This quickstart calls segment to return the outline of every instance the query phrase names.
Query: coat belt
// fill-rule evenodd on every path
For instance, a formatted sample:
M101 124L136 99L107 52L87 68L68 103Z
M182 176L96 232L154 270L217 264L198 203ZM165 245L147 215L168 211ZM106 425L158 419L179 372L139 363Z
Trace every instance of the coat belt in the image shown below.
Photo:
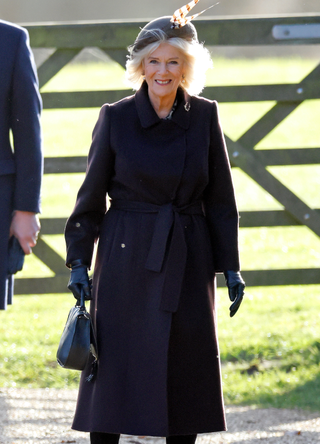
M153 272L159 273L163 270L164 276L160 308L162 310L173 312L177 311L185 271L187 256L187 247L185 239L184 230L181 220L180 215L203 215L203 211L201 202L195 202L182 207L178 207L171 203L160 205L144 202L120 200L111 200L111 207L113 209L146 213L157 213L155 225L151 243L146 262L145 268ZM163 263L167 252L167 259L166 264Z

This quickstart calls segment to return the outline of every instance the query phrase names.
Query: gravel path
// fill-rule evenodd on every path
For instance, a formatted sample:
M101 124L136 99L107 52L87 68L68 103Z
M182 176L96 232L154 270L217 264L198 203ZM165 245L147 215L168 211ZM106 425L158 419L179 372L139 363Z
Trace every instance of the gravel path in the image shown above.
M70 426L75 406L77 390L37 389L0 389L0 444L55 444L64 443L89 444L88 434L72 431ZM230 406L226 409L229 432L198 436L197 444L243 444L299 444L320 443L320 414L307 412L299 410L271 409L253 409L249 407L236 407ZM134 437L125 435L121 437L120 444L165 444L163 438Z

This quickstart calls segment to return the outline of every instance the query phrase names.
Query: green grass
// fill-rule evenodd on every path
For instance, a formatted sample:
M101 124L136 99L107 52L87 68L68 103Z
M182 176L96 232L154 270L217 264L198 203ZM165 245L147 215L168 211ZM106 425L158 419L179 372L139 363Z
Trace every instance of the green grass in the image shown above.
M285 286L287 287L248 288L241 311L232 319L227 317L228 298L225 289L219 289L219 331L222 362L223 383L226 403L241 404L289 408L296 407L315 410L320 410L318 393L320 388L320 330L319 326L320 316L320 286Z
M320 389L320 333L319 329L320 313L320 286L290 286L285 287L253 287L247 289L245 299L240 310L234 318L229 318L229 303L226 288L218 288L218 326L225 400L229 404L240 404L289 408L297 407L314 410L320 410L319 397L315 395ZM20 296L15 298L14 305L6 312L0 312L0 333L1 337L0 350L0 387L39 387L74 388L78 386L79 372L62 369L57 364L55 358L57 346L69 309L74 301L71 294L59 295Z
M224 394L227 403L265 406L306 408L320 411L319 385L320 337L319 319L320 307L320 286L259 287L247 288L245 300L238 314L231 320L228 315L229 300L225 288L218 288L218 324L222 362ZM74 300L70 294L59 295L17 296L7 312L0 312L0 387L64 387L73 388L78 385L79 373L62 369L56 363L55 355L60 336L69 310ZM240 229L241 260L243 269L320 268L320 239L305 227L265 227ZM297 83L311 71L318 61L294 58L287 59L229 60L214 58L214 69L208 73L208 85L267 83ZM42 117L45 156L78 156L87 154L94 124L98 116L99 109L45 110ZM319 99L301 105L258 145L256 149L312 147L320 147L320 134L318 129ZM43 91L51 91L125 88L122 69L115 64L92 63L87 65L74 64L64 69L46 85ZM83 174L45 175L43 183L42 217L68 217L75 202L77 191L83 179ZM319 208L320 165L269 167L274 175L313 208ZM225 133L235 141L274 104L273 102L257 103L220 104L220 113ZM282 209L281 205L238 168L234 168L233 173L238 203L240 211ZM16 277L53 276L52 271L33 255L26 258L24 270ZM64 258L65 254L63 235L47 236L43 239Z
M74 297L68 294L62 295L53 295L23 296L15 297L14 304L5 312L0 312L0 335L1 339L0 350L0 387L9 387L44 388L48 387L65 388L73 388L77 386L79 379L79 372L62 369L56 362L56 351L68 312L74 302Z

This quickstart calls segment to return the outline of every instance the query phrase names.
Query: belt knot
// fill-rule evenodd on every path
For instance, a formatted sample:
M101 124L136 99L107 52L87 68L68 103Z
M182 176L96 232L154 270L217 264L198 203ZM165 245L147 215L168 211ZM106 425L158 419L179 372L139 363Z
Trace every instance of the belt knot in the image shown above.
M112 208L138 212L153 213L157 213L152 239L145 266L146 269L159 274L162 270L166 253L167 255L167 261L163 286L160 309L174 313L177 309L183 280L187 257L187 247L183 227L180 218L180 214L199 215L203 214L202 206L201 202L196 202L181 207L175 206L172 202L161 205L157 205L145 202L121 201L116 200L111 202Z

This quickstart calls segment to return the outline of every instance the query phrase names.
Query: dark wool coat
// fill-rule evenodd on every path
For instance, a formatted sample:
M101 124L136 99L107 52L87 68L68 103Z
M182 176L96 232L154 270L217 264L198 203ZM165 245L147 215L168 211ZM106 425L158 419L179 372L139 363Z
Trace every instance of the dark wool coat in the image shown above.
M11 303L12 289L7 287L10 280L7 275L7 256L9 233L12 211L17 210L39 213L40 188L42 164L40 122L41 100L38 89L38 82L33 57L30 49L27 31L15 25L0 20L0 124L0 242L0 309L5 309L7 303ZM10 129L12 131L14 146L14 153L10 143L9 134Z
M79 430L157 436L189 434L226 430L221 387L219 356L216 331L214 292L215 272L239 269L237 242L238 218L225 143L219 122L216 102L188 96L178 89L178 104L171 121L159 119L148 98L147 87L145 83L136 94L117 103L103 106L94 131L85 180L79 192L75 208L66 225L67 263L80 259L90 265L95 239L100 238L93 281L93 298L91 309L97 328L99 355L97 377L93 383L84 381L91 367L83 371L73 428ZM111 209L105 214L107 192L112 200Z

